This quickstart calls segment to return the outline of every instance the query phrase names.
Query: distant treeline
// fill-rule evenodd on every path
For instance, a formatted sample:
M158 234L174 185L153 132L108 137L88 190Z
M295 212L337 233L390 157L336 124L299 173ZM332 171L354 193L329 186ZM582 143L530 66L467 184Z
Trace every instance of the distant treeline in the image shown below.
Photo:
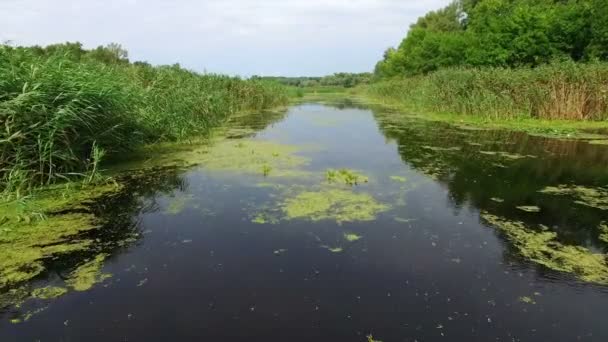
M156 67L144 62L129 62L127 51L116 43L90 50L84 49L80 43L67 43L40 47L14 47L0 44L0 162L0 192L10 193L53 182L58 179L71 179L83 177L97 169L97 164L104 155L130 150L143 144L161 141L176 141L208 133L211 128L221 125L230 114L243 110L262 109L287 103L287 90L278 83L258 80L245 80L227 76L201 74L182 68L178 65Z
M321 77L269 77L253 76L252 79L272 80L287 86L302 87L341 87L350 88L362 84L367 84L371 82L373 75L372 73L336 73L332 75Z
M528 118L584 120L608 120L608 0L458 0L443 9L429 13L412 25L406 37L398 47L389 49L375 68L375 83L366 88L369 95L391 101L421 112L438 112L473 115L493 119Z
M533 67L557 60L573 60L579 62L608 59L608 1L604 0L458 0L443 9L429 13L411 26L407 36L397 48L391 48L386 51L383 60L376 66L375 73L381 77L403 76L427 73L446 67L460 66L517 67Z

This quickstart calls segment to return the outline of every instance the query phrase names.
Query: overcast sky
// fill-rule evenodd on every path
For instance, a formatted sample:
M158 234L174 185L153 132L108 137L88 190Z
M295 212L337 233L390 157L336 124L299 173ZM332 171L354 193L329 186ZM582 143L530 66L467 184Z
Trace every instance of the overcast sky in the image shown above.
M397 45L406 33L409 25L426 12L446 6L451 0L0 0L0 41L10 40L19 45L47 44L68 41L80 41L88 48L116 41L128 49L131 60L145 60L155 64L172 64L178 62L183 66L196 70L246 76L255 75L324 75L339 71L352 72L371 71L387 47Z

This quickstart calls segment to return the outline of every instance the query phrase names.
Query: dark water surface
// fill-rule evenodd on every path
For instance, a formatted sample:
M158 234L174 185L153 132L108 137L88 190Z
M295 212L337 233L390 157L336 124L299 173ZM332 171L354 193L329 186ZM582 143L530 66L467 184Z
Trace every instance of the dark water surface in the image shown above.
M278 177L194 168L186 170L170 169L133 181L124 194L99 204L98 210L111 221L99 234L99 242L117 241L135 232L138 240L109 247L103 271L113 276L86 292L72 292L51 301L27 301L22 307L0 310L0 342L23 341L367 341L367 334L380 341L608 341L608 286L584 281L574 274L550 269L522 255L509 237L480 218L483 212L557 232L560 244L581 246L591 253L607 253L608 244L599 238L598 226L608 218L607 210L578 203L571 197L540 193L545 187L572 184L595 188L608 185L608 147L529 136L522 133L465 130L436 123L398 119L390 113L349 104L333 105L305 104L292 107L285 116L268 121L261 115L246 117L246 125L260 128L251 139L305 147L296 153L310 160L301 170L323 173L327 169L350 168L368 176L370 182L353 186L352 192L365 193L391 208L376 215L375 219L348 221L279 218L279 222L253 223L257 211L277 212L273 205L286 194L276 190L298 183L300 192L315 186L316 179ZM45 276L36 281L41 285L60 283L62 276L84 256L75 255L54 262ZM19 325L9 322L19 311L46 308ZM344 240L345 232L362 237L356 241ZM526 212L517 206L539 207L540 212ZM337 253L322 246L341 247ZM180 207L175 205L176 199L185 199Z

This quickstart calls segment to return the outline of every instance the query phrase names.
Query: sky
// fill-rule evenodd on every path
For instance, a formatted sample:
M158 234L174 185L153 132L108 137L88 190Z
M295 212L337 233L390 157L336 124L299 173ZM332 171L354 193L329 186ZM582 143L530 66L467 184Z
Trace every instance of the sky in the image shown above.
M398 45L405 35L410 25L427 12L449 5L450 0L40 0L0 0L0 42L9 41L16 45L44 45L68 41L81 41L87 49L116 41L128 50L130 59L147 61L153 64L177 64L201 72L222 73L247 77L253 75L280 76L318 76L341 72L370 72L388 47Z

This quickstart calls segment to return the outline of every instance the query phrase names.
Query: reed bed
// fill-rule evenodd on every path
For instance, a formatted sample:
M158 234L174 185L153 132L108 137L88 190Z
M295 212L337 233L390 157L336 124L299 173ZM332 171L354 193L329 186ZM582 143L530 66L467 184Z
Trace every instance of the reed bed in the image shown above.
M221 125L231 114L246 110L257 110L285 104L288 98L286 89L275 83L256 80L248 80L218 75L203 75L175 66L154 67L144 63L105 63L89 58L76 58L63 51L42 55L34 49L0 46L0 191L6 193L22 191L61 180L78 178L91 179L89 173L96 170L101 157L133 149L144 144L162 141L177 141L194 136L207 134L212 128Z
M533 68L447 68L425 75L379 81L365 88L368 94L377 98L397 101L415 110L480 116L490 119L528 118L570 120L608 120L608 63L588 63L560 62Z

